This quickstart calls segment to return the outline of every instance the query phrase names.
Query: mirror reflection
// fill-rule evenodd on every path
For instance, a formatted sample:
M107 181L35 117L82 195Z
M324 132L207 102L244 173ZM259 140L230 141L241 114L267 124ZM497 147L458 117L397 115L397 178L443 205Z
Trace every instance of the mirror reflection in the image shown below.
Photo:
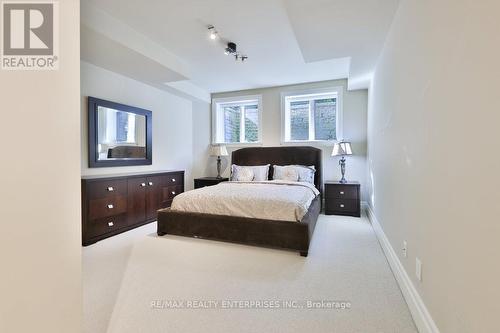
M105 107L97 106L98 128L98 160L135 159L146 159L146 116L117 110Z

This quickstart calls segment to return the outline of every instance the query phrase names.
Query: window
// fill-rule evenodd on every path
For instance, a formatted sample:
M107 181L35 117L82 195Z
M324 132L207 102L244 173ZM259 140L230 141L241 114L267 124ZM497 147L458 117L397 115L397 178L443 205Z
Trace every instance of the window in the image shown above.
M227 144L249 144L261 142L261 96L245 96L241 97L213 99L212 103L213 131L213 143L218 144L222 143Z
M116 141L119 143L135 143L135 121L136 119L134 114L123 112L116 112Z
M335 141L342 138L342 87L303 92L290 92L282 94L282 133L284 142L311 141Z

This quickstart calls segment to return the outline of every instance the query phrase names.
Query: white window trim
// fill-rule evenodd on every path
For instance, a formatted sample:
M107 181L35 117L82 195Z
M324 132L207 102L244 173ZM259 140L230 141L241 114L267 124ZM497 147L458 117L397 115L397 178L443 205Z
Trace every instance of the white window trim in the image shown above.
M212 144L223 144L227 146L249 146L262 145L262 126L263 128L262 119L262 95L247 95L243 96L239 96L219 98L212 98ZM258 142L248 142L226 143L219 143L216 141L217 135L217 130L221 131L224 128L221 126L217 127L217 104L229 104L233 103L239 105L247 103L253 102L257 99L258 109L258 119L259 123L258 138ZM240 133L240 142L243 137L244 140L244 133L243 129ZM241 128L244 129L244 116L241 120L242 124Z
M344 86L334 86L336 87L331 87L302 90L295 90L285 91L281 93L281 145L306 144L316 143L326 145L333 145L334 143L343 139L343 94ZM337 101L336 130L337 140L286 140L286 130L289 120L286 116L286 98L290 96L297 96L298 101L302 95L326 94L329 93L337 93ZM314 134L314 126L309 126L310 138L312 130ZM310 124L314 124L311 118L310 120ZM312 114L310 111L310 118Z

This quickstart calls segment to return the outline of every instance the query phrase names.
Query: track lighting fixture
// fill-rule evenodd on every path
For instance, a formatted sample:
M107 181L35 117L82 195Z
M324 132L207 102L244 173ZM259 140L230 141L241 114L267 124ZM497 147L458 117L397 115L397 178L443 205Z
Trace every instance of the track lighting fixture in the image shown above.
M238 52L237 51L237 47L236 43L232 42L228 42L227 45L224 50L224 54L234 56L235 60L236 61L240 60L243 62L247 60L248 58L249 57ZM208 29L210 39L213 40L217 39L219 36L215 26L211 25L208 25L207 29Z

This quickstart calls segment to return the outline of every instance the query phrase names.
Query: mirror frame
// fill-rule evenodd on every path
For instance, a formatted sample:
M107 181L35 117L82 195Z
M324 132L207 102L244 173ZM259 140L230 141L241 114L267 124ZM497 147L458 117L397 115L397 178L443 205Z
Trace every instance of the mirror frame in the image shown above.
M88 96L88 138L89 168L127 166L148 165L152 165L152 112L148 110L117 103ZM99 160L98 155L98 133L97 114L99 105L100 106L113 109L120 111L141 115L146 117L146 158L144 159L103 160Z

